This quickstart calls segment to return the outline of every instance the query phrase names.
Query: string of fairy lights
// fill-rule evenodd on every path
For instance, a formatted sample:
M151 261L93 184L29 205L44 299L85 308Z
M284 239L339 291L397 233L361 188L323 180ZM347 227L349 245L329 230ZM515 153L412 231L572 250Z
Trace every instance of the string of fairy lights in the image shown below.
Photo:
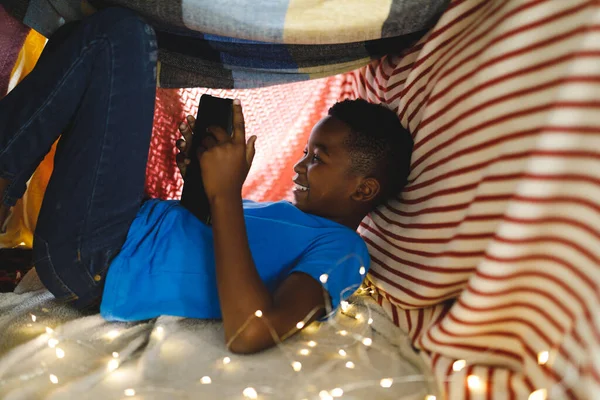
M371 387L377 384L383 388L390 388L394 385L407 381L424 380L422 375L410 376L388 377L381 378L378 382L372 380L352 383L344 388L340 387L319 391L318 396L321 400L330 400L343 397L344 393L358 387ZM57 359L64 359L67 353L61 346L62 341L56 331L46 325L44 334L40 335L39 339L46 341L48 347L54 350ZM373 346L373 340L362 332L350 332L344 329L340 329L335 333L344 337L355 337L356 341L366 347ZM345 316L349 315L357 321L365 321L368 327L374 321L370 315L366 317L359 313L352 313L354 305L344 301L341 305L341 311ZM121 356L118 352L114 351L107 357L106 366L106 372L111 373L117 370L125 360ZM471 374L467 378L467 387L474 392L484 390L484 381L475 375ZM130 397L140 393L159 390L164 392L166 388L154 388L146 385L140 388L126 388L123 392L123 396ZM59 376L46 369L24 377L20 375L20 380L29 380L46 372L50 382L56 385L60 383ZM291 368L296 372L300 372L302 368L302 362L295 359L291 353L279 342L277 344L290 361ZM315 341L310 339L302 348L297 351L297 355L306 356L319 344ZM543 400L547 399L548 390L544 388L533 391L529 396L528 400ZM248 386L241 393L244 399L259 399L259 393L254 387ZM161 326L155 326L151 333L152 338L159 341L165 338L165 329ZM461 372L468 364L466 360L456 360L451 367L454 372ZM550 360L550 352L544 351L538 353L538 364L543 365ZM120 336L120 330L112 329L104 335L107 340L113 340ZM209 385L213 383L212 378L206 374L199 379L200 384ZM226 356L220 361L224 367L232 363L232 357ZM345 358L348 354L347 350L341 348L337 350L338 357ZM343 364L348 369L354 369L356 366L354 362L349 360ZM76 344L94 349L95 348L77 339ZM424 400L436 400L436 396L429 394L424 396ZM38 322L38 317L34 314L30 314L32 323ZM262 318L262 313L258 309L253 317ZM372 289L361 289L359 294L369 293ZM296 328L300 329L304 328L303 322L299 321ZM6 382L0 380L0 386ZM311 319L308 315L306 319Z
M362 365L359 361L350 359L352 346L362 346L366 348L376 348L372 337L371 326L373 322L370 306L365 303L354 304L343 300L339 312L346 318L352 320L353 326L340 326L334 317L322 322L315 322L305 325L312 316L312 312L304 320L298 322L294 330L285 336L289 336L300 330L308 337L326 326L334 330L336 336L352 341L352 344L346 345L335 344L330 354L337 364L348 370L354 370ZM420 374L405 376L385 376L378 379L370 379L345 383L334 387L320 389L315 393L297 399L312 398L323 400L342 398L347 394L351 394L358 389L371 388L376 385L383 389L391 389L393 385L405 382L419 382L424 380L424 376ZM284 337L277 341L278 348L287 360L292 371L308 385L311 377L303 376L305 360L309 359L317 348L325 346L315 338L288 346L282 342ZM57 360L69 359L68 347L73 343L93 350L94 346L62 336L60 326L55 329L44 325L43 332L36 339L46 344L54 353ZM129 351L113 351L109 353L99 353L99 358L105 360L104 374L109 375L118 371L124 363L131 359L135 349L139 348L144 343L140 343ZM132 397L146 393L167 391L172 398L188 398L187 392L171 388L162 388L145 385L123 388L123 397ZM50 364L39 370L34 374L16 377L22 382L44 375L53 386L64 383L59 373L53 370ZM273 389L249 385L240 392L240 398L251 399L272 398ZM164 341L168 333L167 328L159 325L150 330L149 339L159 342ZM122 336L123 329L111 329L102 335L108 343ZM229 354L216 362L225 368L236 363L237 356ZM204 375L198 378L199 385L208 385L215 384L215 376ZM30 314L31 321L30 325L43 325L43 315ZM249 319L258 318L268 324L261 311L257 310ZM360 289L357 296L369 294L372 289ZM429 395L426 400L435 400L435 395ZM0 380L0 387L8 382ZM356 312L360 306L366 309Z
M233 341L253 319L260 319L269 328L278 349L287 361L290 367L307 387L311 382L310 376L303 375L304 368L303 361L309 358L318 347L324 347L337 366L341 364L348 370L352 370L364 364L349 358L350 351L358 352L368 349L378 349L373 340L377 332L372 329L373 319L373 310L368 301L374 293L374 288L363 286L344 290L356 294L351 298L354 302L341 301L339 311L328 309L328 314L333 315L337 313L353 323L350 327L341 324L339 318L328 318L324 322L310 321L317 309L313 310L289 332L280 337L272 327L262 310L256 310L238 330L227 345ZM167 334L165 327L159 325L153 327L148 337L139 336L128 344L121 352L113 351L107 354L100 351L93 345L81 340L74 340L60 335L60 327L55 330L49 326L43 326L42 333L35 339L53 350L57 361L68 357L65 345L73 343L97 354L105 363L103 372L105 376L115 373L126 362L133 359L136 351L149 340L163 343ZM323 388L302 394L297 400L317 399L322 400L331 400L350 395L359 389L379 387L383 389L389 389L399 384L411 382L426 382L435 391L432 379L422 374L414 375L390 375L374 379L353 380L335 387ZM20 383L45 375L52 385L61 385L60 373L52 370L48 363L42 363L41 367L30 373L11 378L0 380L0 388L16 378ZM143 385L128 387L123 390L123 396L132 397L146 393L159 392L167 393L172 398L187 398L190 394L180 389ZM323 324L335 333L332 336L349 340L349 344L341 345L337 343L327 348L309 336L320 329ZM270 398L276 393L272 387L249 385L239 393L240 398L249 399ZM466 378L466 385L471 393L485 393L485 379L471 373ZM299 331L310 340L301 341L299 348L287 345L283 340ZM539 388L530 393L528 400L546 400L552 388ZM551 351L540 351L537 356L538 365L544 365L551 360ZM236 356L230 354L217 361L218 365L225 368L235 363ZM467 360L455 360L451 369L458 374L469 365ZM103 335L108 342L113 341L123 333L121 329L112 329ZM198 378L198 385L212 385L216 375L204 375ZM32 329L33 324L41 325L43 321L34 313L30 314L31 322L26 325ZM437 400L436 393L423 395L423 400ZM327 283L329 276L323 273L319 278L323 285ZM361 266L359 272L361 276L365 274L365 268ZM47 313L48 309L42 308L43 312ZM461 380L465 378L457 375Z

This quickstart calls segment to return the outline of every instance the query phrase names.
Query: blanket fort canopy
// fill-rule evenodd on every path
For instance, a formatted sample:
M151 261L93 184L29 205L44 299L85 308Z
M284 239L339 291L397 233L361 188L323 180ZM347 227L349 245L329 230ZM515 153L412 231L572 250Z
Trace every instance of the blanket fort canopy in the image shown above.
M117 5L134 9L151 22L157 31L160 64L158 81L161 87L251 88L292 82L334 75L362 67L372 60L411 44L431 26L447 5L448 0L372 0L367 2L358 0L335 0L312 2L300 0L241 1L181 0L118 0L114 1L48 0L5 0L5 7L12 15L34 29L47 36L65 22L81 18L95 8Z

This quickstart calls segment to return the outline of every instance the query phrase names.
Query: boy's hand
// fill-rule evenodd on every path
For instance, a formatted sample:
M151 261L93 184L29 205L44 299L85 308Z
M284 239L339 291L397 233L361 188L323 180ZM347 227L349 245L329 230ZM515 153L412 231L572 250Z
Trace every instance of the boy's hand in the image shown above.
M183 137L176 141L176 146L179 151L176 157L176 161L183 178L185 178L186 168L191 161L191 145L193 138L196 120L192 115L188 115L184 121L179 125L179 130ZM219 127L212 126L207 129L201 144L198 150L201 153L208 149L209 149L220 143L232 140L224 130Z
M244 119L241 105L238 100L234 100L233 109L233 134L231 138L221 127L209 127L208 131L215 139L206 148L199 148L197 155L200 165L205 191L210 202L222 196L240 195L243 184L249 171L254 157L256 136L252 136L246 144Z
M192 141L193 131L195 124L195 118L189 114L185 120L179 125L179 130L183 138L178 139L176 142L176 146L179 152L176 156L176 162L181 174L184 179L185 177L186 167L190 162L189 153L189 149Z

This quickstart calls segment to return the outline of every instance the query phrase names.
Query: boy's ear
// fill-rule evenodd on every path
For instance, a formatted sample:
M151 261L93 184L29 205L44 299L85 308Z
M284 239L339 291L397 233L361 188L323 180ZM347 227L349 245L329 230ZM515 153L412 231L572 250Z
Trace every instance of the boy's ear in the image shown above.
M356 190L352 196L352 199L357 201L364 202L368 202L374 200L380 192L380 185L377 179L370 177L363 179L358 186Z

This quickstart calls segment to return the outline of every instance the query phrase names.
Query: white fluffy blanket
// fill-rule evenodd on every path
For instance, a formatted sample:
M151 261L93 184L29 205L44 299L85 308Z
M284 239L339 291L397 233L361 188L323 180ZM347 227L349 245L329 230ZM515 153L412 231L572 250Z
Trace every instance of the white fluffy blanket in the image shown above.
M35 276L28 274L14 293L0 294L0 399L102 399L125 398L148 399L332 399L342 395L346 399L421 399L437 393L432 377L420 357L416 354L403 334L367 295L354 295L346 311L325 323L313 323L302 332L279 346L256 355L240 356L229 353L225 347L221 322L165 317L141 323L108 323L98 315L85 315L69 307L56 302L51 294L41 287ZM372 345L363 344L364 339L372 339Z

